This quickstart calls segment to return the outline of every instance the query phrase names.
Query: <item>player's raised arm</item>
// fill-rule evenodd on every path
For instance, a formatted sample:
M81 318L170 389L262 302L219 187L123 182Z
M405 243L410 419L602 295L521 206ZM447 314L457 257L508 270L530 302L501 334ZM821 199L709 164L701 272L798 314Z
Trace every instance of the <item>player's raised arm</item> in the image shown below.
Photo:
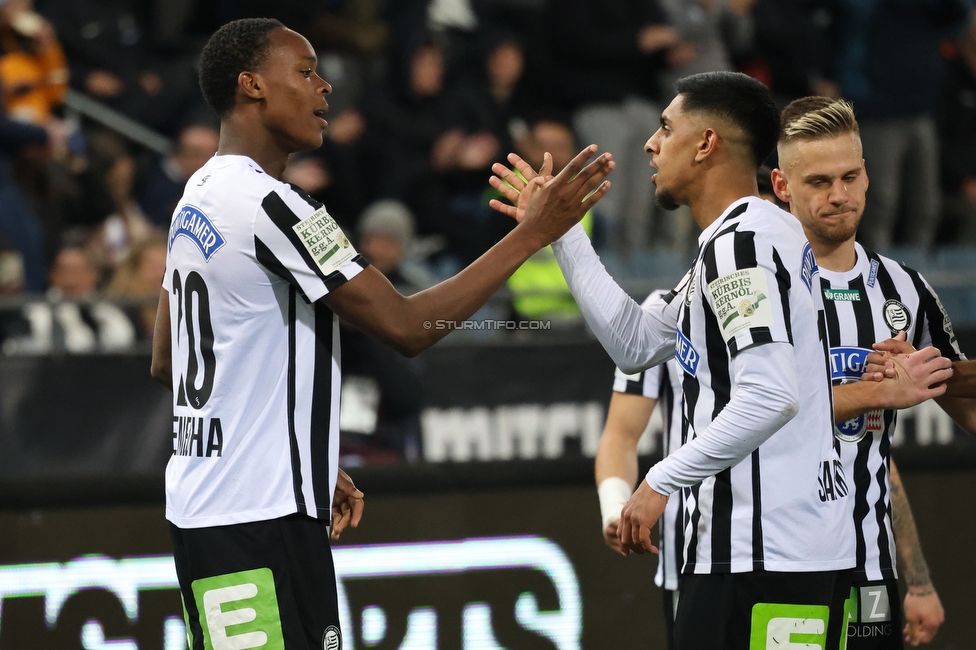
M633 373L664 361L673 354L677 309L670 306L670 300L657 301L643 308L617 284L606 270L581 226L574 225L567 233L552 243L552 248L568 285L588 324L617 366L626 373ZM497 200L491 202L492 208L517 220L532 219L539 199L536 195L562 184L569 166L558 175L548 180L546 165L538 174L515 153L507 156L515 171L496 163L492 168L495 175L489 182L514 205L507 205Z
M605 193L608 186L603 182L614 166L610 154L603 154L584 168L584 164L596 152L592 145L581 152L549 183L540 183L527 210L529 215L517 227L477 260L455 276L431 288L408 297L401 296L384 276L371 267L323 298L328 307L363 331L408 356L416 355L448 334L451 330L439 323L464 320L469 317L489 299L526 259L560 236L583 216Z

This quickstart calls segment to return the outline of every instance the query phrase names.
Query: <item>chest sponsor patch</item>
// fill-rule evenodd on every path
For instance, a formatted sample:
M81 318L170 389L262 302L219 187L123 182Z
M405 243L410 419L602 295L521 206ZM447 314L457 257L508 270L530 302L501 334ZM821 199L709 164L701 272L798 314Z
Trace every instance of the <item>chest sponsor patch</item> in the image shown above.
M336 271L356 256L357 252L335 221L323 207L317 210L294 226L294 230L322 273L327 276Z
M676 333L675 358L679 366L687 373L695 377L696 375L700 357L689 339L679 330Z
M224 238L206 215L199 209L190 205L184 205L171 225L168 246L170 251L176 239L181 236L188 238L197 246L207 262L225 243Z
M831 347L830 352L831 379L835 382L846 380L859 380L864 371L867 357L873 350L857 347Z
M824 299L829 301L840 302L857 302L861 301L861 294L859 290L853 289L840 289L824 288L823 291Z
M912 321L912 317L906 306L898 300L890 299L883 304L882 313L884 321L892 333L895 334L900 331L906 331L911 327Z
M807 242L804 246L802 253L801 272L801 279L810 292L813 293L814 276L818 274L819 270L811 245Z
M749 268L732 272L709 283L708 289L714 311L726 342L732 339L737 333L746 329L761 327L769 327L773 325L773 312L771 303L768 297L768 289L765 271L760 268Z

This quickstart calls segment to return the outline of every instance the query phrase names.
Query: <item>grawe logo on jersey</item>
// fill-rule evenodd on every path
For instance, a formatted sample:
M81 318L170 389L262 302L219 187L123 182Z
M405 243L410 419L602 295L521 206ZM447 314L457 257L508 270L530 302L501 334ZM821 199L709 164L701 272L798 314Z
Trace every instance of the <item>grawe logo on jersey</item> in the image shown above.
M207 262L224 244L225 240L207 216L199 209L190 205L186 205L181 208L179 213L172 223L169 235L169 248L171 249L177 237L184 236L191 240L198 248Z

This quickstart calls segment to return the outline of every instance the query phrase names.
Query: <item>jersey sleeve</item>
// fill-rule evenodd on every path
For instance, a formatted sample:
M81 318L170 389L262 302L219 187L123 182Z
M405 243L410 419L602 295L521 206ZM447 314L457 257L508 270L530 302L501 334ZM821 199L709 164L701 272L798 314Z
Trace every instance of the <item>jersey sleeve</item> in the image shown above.
M662 374L665 363L637 373L628 375L619 368L615 369L613 385L613 391L622 393L638 395L653 399L658 399L660 394ZM675 297L666 290L658 290L651 293L640 306L645 309L655 303L662 301L669 301Z
M933 344L943 356L953 361L965 360L966 358L959 346L950 318L935 291L925 278L915 271L906 269L911 277L919 297L919 308L917 316L916 335L913 344L917 350Z
M638 395L656 400L660 397L661 374L664 363L635 374L626 374L618 368L615 371L613 385L614 392Z
M712 311L707 316L715 319L714 326L721 334L733 358L743 350L759 345L775 342L792 343L789 306L791 278L777 251L753 232L734 230L713 240L703 254L701 293Z
M326 210L306 195L300 194L286 185L281 185L264 197L254 219L254 251L257 261L271 272L279 276L298 289L308 302L315 302L357 275L368 265Z
M588 325L617 366L628 372L636 372L664 362L673 357L680 300L675 299L675 293L668 294L669 298L640 306L614 281L601 262L583 228L577 224L551 245L569 287Z

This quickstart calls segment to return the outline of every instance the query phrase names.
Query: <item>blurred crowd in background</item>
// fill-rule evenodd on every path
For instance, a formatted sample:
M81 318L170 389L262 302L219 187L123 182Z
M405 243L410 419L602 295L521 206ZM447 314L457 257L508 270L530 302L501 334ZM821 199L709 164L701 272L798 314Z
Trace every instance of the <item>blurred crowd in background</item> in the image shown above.
M656 128L676 78L701 71L739 69L767 83L781 104L808 93L845 97L857 108L871 184L861 236L867 246L884 251L897 244L929 249L944 243L976 245L976 22L970 0L322 0L0 0L0 296L45 295L46 299L0 314L0 339L5 353L120 350L150 337L165 260L166 232L186 179L217 151L219 126L196 84L196 59L209 34L229 19L253 16L275 17L304 34L319 54L319 73L334 86L325 144L291 160L285 178L320 199L369 260L404 291L416 291L464 267L514 226L488 208L490 166L513 150L537 166L546 150L562 166L580 146L594 141L618 160L613 189L584 223L597 248L609 257L684 260L694 251L697 231L687 211L667 213L655 207L644 142ZM550 253L542 251L512 279L510 314L572 320L578 315ZM157 153L135 142L124 129L98 123L72 109L71 94L92 99L168 138L169 151Z
M197 87L196 60L209 35L230 19L273 16L306 36L319 55L319 74L331 84L329 126L322 148L292 157L284 178L322 201L369 261L406 294L420 290L462 269L515 225L488 208L490 166L514 151L537 167L548 150L560 169L581 146L594 142L616 156L612 191L584 220L584 227L613 274L638 297L682 275L696 249L697 228L686 209L667 213L655 207L645 142L658 125L676 78L709 70L740 70L765 82L782 105L807 94L842 96L855 103L871 182L861 235L867 247L936 256L968 244L971 254L947 258L955 269L976 264L976 16L970 0L0 0L0 355L145 351L150 343L165 263L168 227L187 179L217 151L220 127ZM344 457L419 459L423 359L406 360L348 327L343 336ZM547 341L562 331L586 332L550 249L531 258L512 278L503 296L474 318L545 319ZM955 305L976 305L965 292Z

